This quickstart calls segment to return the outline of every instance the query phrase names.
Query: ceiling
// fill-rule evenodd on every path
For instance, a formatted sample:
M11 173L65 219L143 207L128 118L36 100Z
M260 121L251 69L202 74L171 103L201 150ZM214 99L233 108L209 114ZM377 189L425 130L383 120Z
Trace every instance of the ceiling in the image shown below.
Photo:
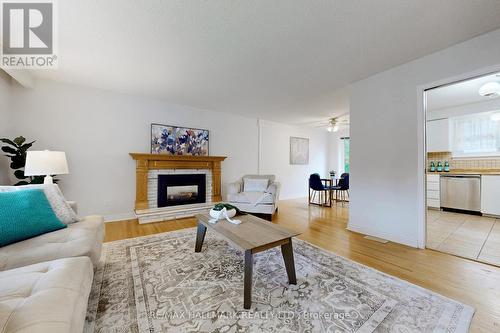
M349 108L349 89L345 87L350 83L500 27L500 0L376 0L257 0L253 1L233 0L147 0L66 0L58 1L59 67L58 71L36 71L37 77L101 88L119 92L157 97L179 104L290 123L305 123L345 113Z
M432 111L469 104L491 101L491 98L485 97L479 95L479 88L486 83L491 82L500 82L500 73L496 73L494 74L480 77L433 89L427 91L427 110Z

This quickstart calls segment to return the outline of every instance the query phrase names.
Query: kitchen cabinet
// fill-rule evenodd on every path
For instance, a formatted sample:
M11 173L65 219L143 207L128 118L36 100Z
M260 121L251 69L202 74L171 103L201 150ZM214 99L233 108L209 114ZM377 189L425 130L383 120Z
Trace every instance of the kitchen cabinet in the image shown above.
M500 175L482 175L481 180L481 211L483 214L500 216Z
M439 119L427 121L426 131L427 147L427 152L446 152L451 151L450 147L449 136L449 119Z
M427 207L439 209L440 207L440 175L438 174L428 174L427 177Z

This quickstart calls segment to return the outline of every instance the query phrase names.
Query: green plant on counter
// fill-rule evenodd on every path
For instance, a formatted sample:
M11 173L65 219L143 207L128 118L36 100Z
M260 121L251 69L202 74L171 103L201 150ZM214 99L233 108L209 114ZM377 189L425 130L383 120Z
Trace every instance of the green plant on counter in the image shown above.
M12 140L5 138L1 138L0 141L6 144L2 146L1 150L6 153L5 156L11 159L10 168L14 170L14 175L19 181L14 185L16 186L32 184L42 184L44 181L44 176L25 176L24 172L24 168L26 163L26 157L28 149L32 147L32 146L35 141L30 142L26 142L26 140L23 136L19 136Z

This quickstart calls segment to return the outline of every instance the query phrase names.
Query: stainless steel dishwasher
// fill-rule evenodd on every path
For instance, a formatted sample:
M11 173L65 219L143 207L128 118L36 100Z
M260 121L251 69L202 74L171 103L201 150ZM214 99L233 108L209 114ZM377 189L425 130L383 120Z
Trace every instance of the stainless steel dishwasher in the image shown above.
M446 208L476 212L480 212L481 208L481 175L441 175L440 180L440 191L441 207Z

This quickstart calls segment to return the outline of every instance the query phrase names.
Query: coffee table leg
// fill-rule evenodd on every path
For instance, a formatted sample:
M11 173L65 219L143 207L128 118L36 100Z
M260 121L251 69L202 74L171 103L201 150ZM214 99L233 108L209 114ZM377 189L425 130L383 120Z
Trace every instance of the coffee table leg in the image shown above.
M290 284L296 284L296 275L295 270L294 259L293 254L292 239L290 238L288 243L281 245L281 249L285 265L287 272L289 283Z
M201 251L205 236L206 232L206 228L207 229L203 224L199 223L197 229L197 234L195 248L195 252L199 252Z
M247 250L245 251L244 284L244 309L250 309L251 305L252 290L253 270L253 255L251 250Z

